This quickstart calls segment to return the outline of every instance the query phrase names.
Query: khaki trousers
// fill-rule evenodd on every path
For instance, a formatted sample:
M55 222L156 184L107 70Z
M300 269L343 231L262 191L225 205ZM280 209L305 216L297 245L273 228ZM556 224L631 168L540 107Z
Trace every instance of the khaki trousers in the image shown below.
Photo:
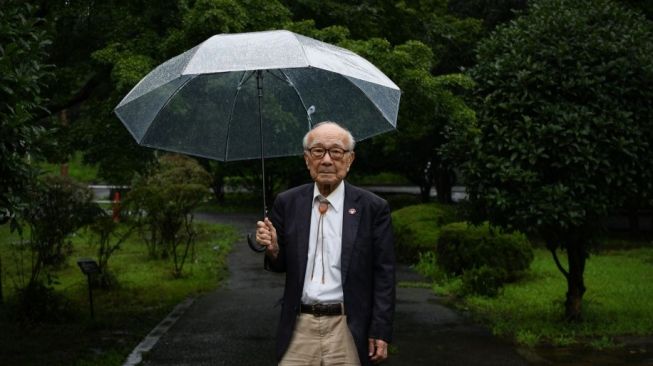
M326 316L315 316L311 314L301 313L298 318L290 344L279 365L284 366L300 366L361 365L353 338L347 324L346 315Z

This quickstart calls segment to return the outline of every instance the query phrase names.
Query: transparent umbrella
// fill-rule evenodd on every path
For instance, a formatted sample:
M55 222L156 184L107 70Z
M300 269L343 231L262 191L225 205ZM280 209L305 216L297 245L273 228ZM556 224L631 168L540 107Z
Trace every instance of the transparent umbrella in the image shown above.
M124 98L115 109L116 114L140 145L223 161L260 158L263 175L265 171L264 158L302 154L301 138L318 122L328 120L335 121L350 130L358 141L396 128L396 123L401 91L392 81L370 62L348 50L287 31L274 31L216 35L193 48L161 64L142 79ZM263 176L263 209L266 215L265 180Z

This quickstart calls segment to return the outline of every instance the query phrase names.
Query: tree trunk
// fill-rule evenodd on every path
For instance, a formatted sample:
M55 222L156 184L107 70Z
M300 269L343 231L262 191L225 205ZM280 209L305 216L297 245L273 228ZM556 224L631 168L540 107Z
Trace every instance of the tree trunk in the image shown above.
M435 177L435 183L437 194L437 198L438 202L447 204L452 202L451 195L452 197L452 179L447 169L437 170Z
M629 205L626 209L627 214L629 223L629 230L632 234L636 235L639 234L640 230L639 223L639 211L636 205Z
M64 109L60 111L60 122L63 127L68 127L68 120L67 111L68 110ZM69 166L68 162L65 162L60 165L60 175L65 177L69 176Z
M224 176L221 174L214 174L212 177L211 187L213 191L214 196L217 202L222 203L224 202L225 195L224 184Z
M587 256L585 241L581 239L575 239L569 241L567 245L568 261L568 273L567 280L568 288L565 306L565 314L568 321L581 321L582 298L586 290L584 283L584 272Z
M423 181L420 185L420 196L421 202L426 203L430 201L430 193L432 186L430 182Z

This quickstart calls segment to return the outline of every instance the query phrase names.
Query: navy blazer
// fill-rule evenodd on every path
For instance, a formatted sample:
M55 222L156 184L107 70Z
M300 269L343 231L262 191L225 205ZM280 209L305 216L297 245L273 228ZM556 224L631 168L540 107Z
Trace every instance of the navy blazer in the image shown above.
M345 183L345 195L344 200L341 263L344 303L348 326L356 344L362 366L370 364L368 353L368 338L382 339L388 342L392 341L392 328L395 300L395 258L390 209L386 201L370 192ZM277 337L277 358L282 358L290 343L300 306L307 264L311 211L313 204L314 182L285 191L278 195L273 205L269 218L275 227L280 251L276 261L265 256L265 269L277 272L286 272L285 286L280 320Z

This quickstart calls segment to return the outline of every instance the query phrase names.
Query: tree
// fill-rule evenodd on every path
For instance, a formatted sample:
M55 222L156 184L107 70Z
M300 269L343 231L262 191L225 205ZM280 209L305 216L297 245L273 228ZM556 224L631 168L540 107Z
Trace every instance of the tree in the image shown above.
M484 27L490 31L495 28L498 24L511 20L516 17L518 11L525 10L528 0L451 0L448 5L452 11L460 16L477 18L483 20Z
M418 41L411 41L392 47L387 41L379 39L372 39L364 41L353 41L341 42L344 46L371 60L398 84L402 90L402 106L399 112L399 127L397 132L377 138L365 147L361 147L359 157L367 162L369 171L389 169L399 172L419 187L423 201L428 201L432 185L436 185L439 200L444 203L451 202L451 188L454 182L452 166L442 158L439 150L448 138L444 131L448 121L455 120L461 123L471 123L474 114L458 94L471 88L472 83L468 76L456 74L434 76L431 72L434 57L431 48Z
M429 2L415 1L365 1L354 4L338 0L322 1L302 0L292 4L295 18L302 17L317 19L300 23L304 25L320 26L331 25L316 32L306 33L308 27L297 30L301 33L349 48L370 60L391 78L402 90L402 103L399 113L397 133L382 136L360 145L357 151L359 162L365 161L365 169L372 172L381 170L398 172L420 187L423 201L430 200L429 192L435 183L438 193L438 199L444 202L451 202L451 190L455 180L453 167L443 158L439 151L446 142L445 126L452 119L473 115L461 96L471 84L466 76L458 74L461 70L474 64L472 51L482 32L481 20L471 18L459 18L448 11L448 2L442 0Z
M199 0L195 1L159 0L145 0L135 1L113 0L101 1L76 0L61 2L39 1L39 13L53 24L54 51L49 60L56 65L55 82L46 92L53 97L48 109L60 118L52 122L63 132L56 136L58 146L47 154L50 161L65 162L73 151L78 150L83 152L85 162L98 165L100 179L115 184L128 184L135 172L144 171L154 157L152 150L138 146L113 113L113 109L137 82L157 65L217 33L262 30L279 27L289 19L290 12L277 1L247 0Z
M35 8L19 1L4 1L0 10L0 226L10 220L13 229L19 228L16 213L25 207L26 188L35 174L29 162L29 157L38 155L46 130L41 124L34 121L38 111L44 108L46 101L43 96L42 89L51 72L45 62L50 43L43 20L35 16ZM0 257L0 305L3 301L2 282L2 265Z
M600 219L629 199L650 202L653 192L653 107L650 102L653 97L653 35L650 23L641 16L609 0L545 0L532 2L527 14L498 29L478 47L478 64L471 72L476 86L478 125L459 129L457 152L467 151L464 170L467 189L475 213L490 220L492 224L534 233L543 238L567 284L565 310L567 319L580 320L583 294L586 290L583 274L594 234L600 230ZM560 261L557 255L558 248L567 252L567 269Z
M63 132L57 136L58 147L47 155L51 162L65 162L74 150L84 151L84 162L98 164L100 178L115 184L128 184L135 171L143 171L153 156L152 151L137 145L112 112L114 107L136 82L156 64L160 55L160 43L168 28L177 22L179 12L177 2L171 0L134 2L111 0L101 2L79 0L62 2L40 2L40 13L53 24L54 51L49 60L56 66L55 80L46 91L52 100L49 106L51 112L60 117L52 122Z
M14 218L16 213L24 203L24 198L27 193L26 188L33 174L28 157L37 155L41 146L42 138L46 131L40 123L35 122L35 115L44 108L46 101L43 96L42 90L47 79L51 75L50 69L45 63L48 54L47 50L50 44L43 20L35 17L35 10L32 6L16 1L6 1L0 10L0 224Z

